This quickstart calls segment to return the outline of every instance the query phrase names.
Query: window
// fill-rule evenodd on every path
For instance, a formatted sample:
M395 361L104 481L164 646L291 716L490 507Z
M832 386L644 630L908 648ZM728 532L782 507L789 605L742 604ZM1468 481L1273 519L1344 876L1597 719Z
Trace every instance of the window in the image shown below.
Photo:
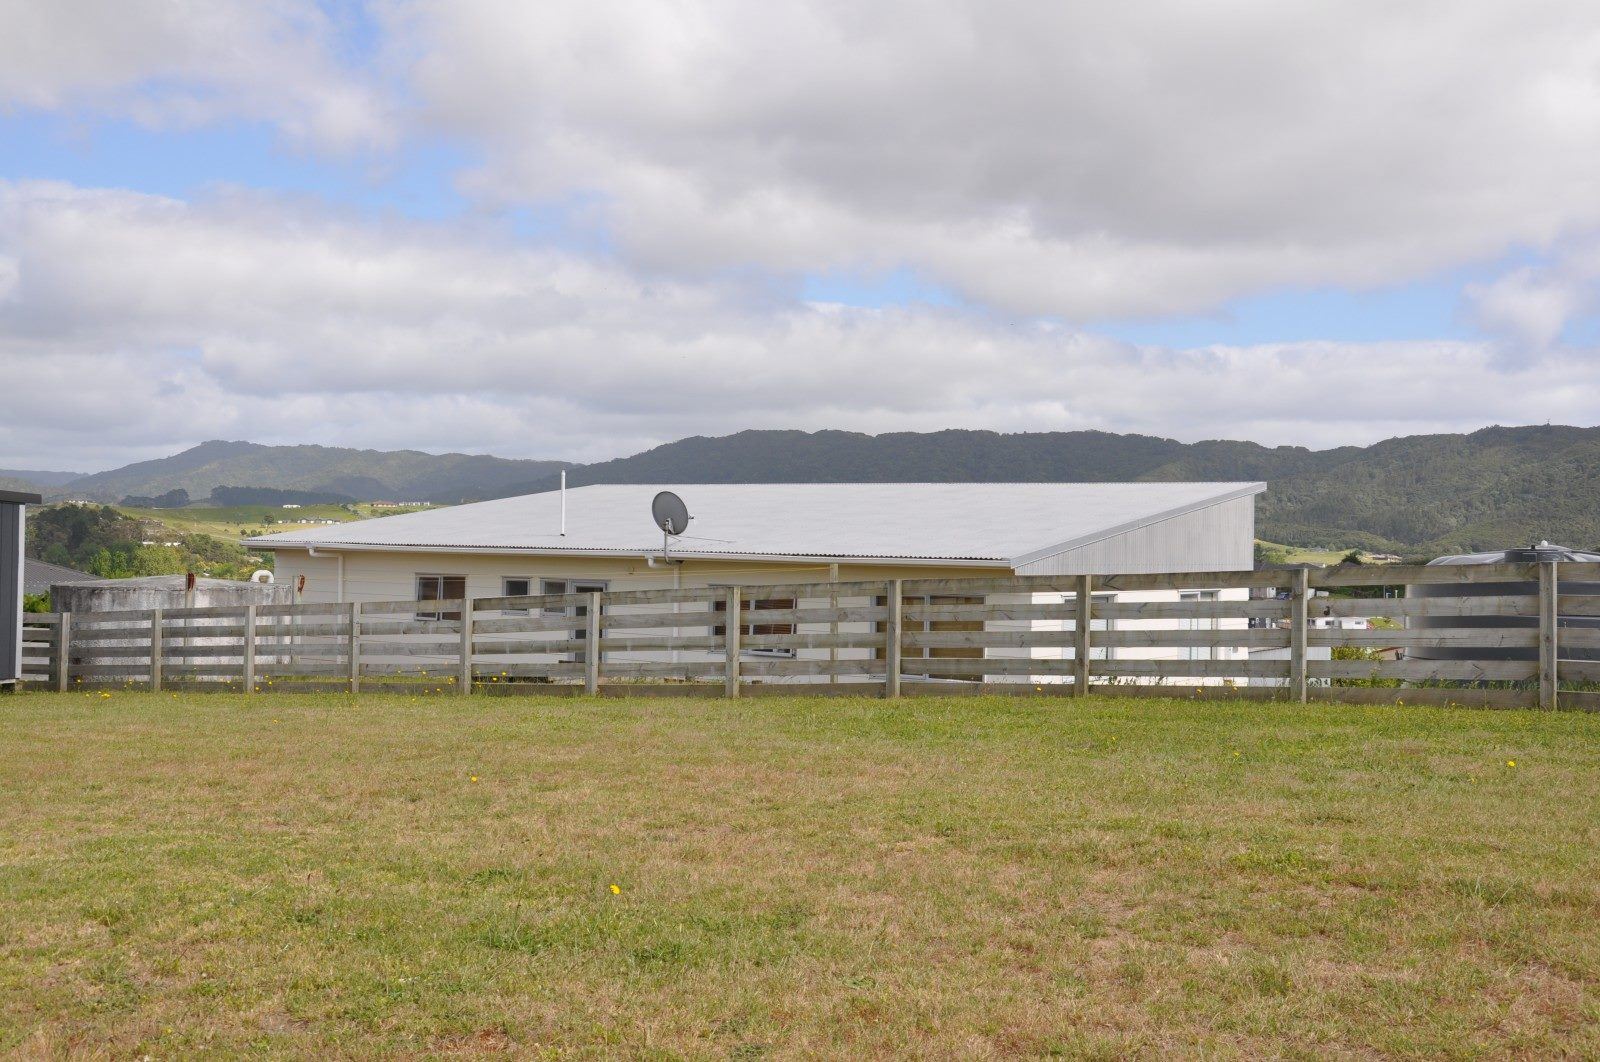
M416 598L419 602L463 599L466 595L466 578L461 575L445 575L419 574L416 578ZM419 610L415 616L420 620L436 620L459 621L461 617L460 609L443 612Z
M931 633L981 632L986 628L983 619L949 619L922 621L908 619L903 622L903 629L908 632ZM981 647L946 647L942 648L906 648L902 650L903 658L940 659L983 659L986 651ZM902 597L902 607L923 608L938 605L983 605L987 599L983 596L919 595ZM965 681L983 681L984 677L981 673L940 674L936 677ZM887 604L887 598L881 595L874 598L874 603L880 606ZM886 649L878 649L873 651L876 659L883 659L886 655ZM875 629L881 632L884 626L881 622L874 625Z
M547 579L541 581L540 594L573 595L602 592L607 588L607 582L595 580L561 580ZM547 616L569 616L575 619L586 619L588 614L587 600L581 600L567 606L546 606L541 613ZM572 640L586 641L588 636L587 622L575 625L571 633ZM581 662L585 660L585 652L579 651L568 656L569 662Z
M502 581L502 597L523 597L532 595L533 580L527 577L504 577ZM508 608L502 610L502 615L515 616L525 616L529 614L529 610L525 608Z
M1188 646L1184 658L1191 660L1210 660L1216 658L1216 650L1214 646ZM1193 617L1188 620L1184 628L1191 631L1218 630L1218 621L1214 618ZM1218 600L1217 591L1206 591L1182 591L1179 595L1180 601L1189 602L1214 601Z
M797 630L796 624L789 622L760 622L740 624L741 638L752 636L774 636L793 635ZM740 607L742 612L766 610L793 610L798 606L795 598L745 599L741 598ZM761 647L742 651L753 653L791 657L795 656L795 649ZM727 628L725 623L713 626L712 632L715 637L725 637ZM713 604L714 612L726 613L726 599L718 599Z

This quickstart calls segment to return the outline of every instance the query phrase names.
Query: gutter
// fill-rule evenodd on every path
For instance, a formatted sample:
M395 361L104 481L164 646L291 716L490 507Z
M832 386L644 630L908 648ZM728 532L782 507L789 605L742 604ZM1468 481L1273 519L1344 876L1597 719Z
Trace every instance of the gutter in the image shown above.
M385 552L463 554L504 556L611 557L630 559L652 556L647 548L619 549L593 549L546 547L489 547L310 542L278 542L250 541L251 548L273 552L285 549L305 549L311 556L338 555L343 552ZM1005 558L930 557L905 557L862 555L754 554L723 552L681 552L674 550L674 558L702 560L732 560L774 563L859 564L887 564L930 567L957 566L1010 570L1013 564Z

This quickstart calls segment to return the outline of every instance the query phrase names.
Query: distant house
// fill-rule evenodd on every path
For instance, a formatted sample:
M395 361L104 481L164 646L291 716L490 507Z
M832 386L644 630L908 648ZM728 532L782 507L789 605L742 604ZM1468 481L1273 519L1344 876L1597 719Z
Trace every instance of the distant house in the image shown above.
M24 592L31 595L49 594L52 585L93 581L101 577L64 566L34 559L27 559L24 563Z

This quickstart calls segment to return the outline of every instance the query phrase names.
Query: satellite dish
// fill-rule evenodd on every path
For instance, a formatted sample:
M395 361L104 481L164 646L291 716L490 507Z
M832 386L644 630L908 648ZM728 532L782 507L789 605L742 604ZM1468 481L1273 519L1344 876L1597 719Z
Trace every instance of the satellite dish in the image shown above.
M691 519L685 504L679 496L669 491L661 491L654 497L651 507L653 517L657 525L666 535L674 536L683 534Z

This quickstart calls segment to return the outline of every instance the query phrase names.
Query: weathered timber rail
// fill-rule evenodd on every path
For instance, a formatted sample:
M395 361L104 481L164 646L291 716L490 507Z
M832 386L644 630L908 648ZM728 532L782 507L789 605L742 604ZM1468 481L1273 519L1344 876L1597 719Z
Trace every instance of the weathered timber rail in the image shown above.
M1600 594L1600 565L1543 563L1464 566L1349 566L1259 571L782 584L446 600L246 606L24 616L24 681L56 690L113 685L223 689L404 689L409 691L622 694L818 692L891 696L973 692L1077 695L1100 689L1135 695L1215 696L1600 709L1600 647ZM1378 624L1358 629L1341 625L1356 616ZM1430 596L1406 596L1421 584Z

